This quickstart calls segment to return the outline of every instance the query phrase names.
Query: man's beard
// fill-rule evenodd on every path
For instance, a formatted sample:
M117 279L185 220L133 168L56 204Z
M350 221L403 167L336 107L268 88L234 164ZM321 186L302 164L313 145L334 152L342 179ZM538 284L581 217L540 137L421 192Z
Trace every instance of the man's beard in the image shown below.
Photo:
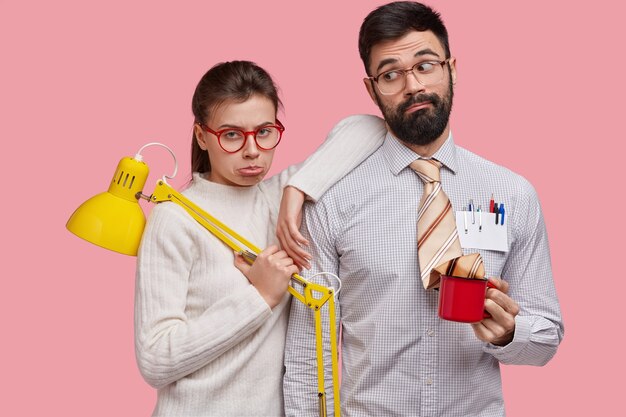
M430 144L440 137L448 124L453 98L453 86L450 80L448 91L445 96L441 97L436 94L421 94L411 97L401 104L395 109L384 105L381 101L376 91L374 91L377 102L390 129L396 137L405 143L422 146ZM413 105L427 101L432 104L432 108L424 108L405 115L405 111Z

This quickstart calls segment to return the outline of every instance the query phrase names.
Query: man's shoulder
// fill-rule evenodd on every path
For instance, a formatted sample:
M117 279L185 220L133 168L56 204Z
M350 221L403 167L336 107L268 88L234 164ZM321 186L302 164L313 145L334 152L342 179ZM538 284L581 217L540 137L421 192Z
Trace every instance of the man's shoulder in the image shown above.
M381 176L389 169L379 148L332 186L329 189L322 197L330 198L336 195L355 190L359 190L365 187L371 188L376 186L379 181Z
M529 180L522 175L504 166L498 164L477 154L457 145L457 152L460 168L469 175L480 177L482 178L476 180L482 183L488 182L495 191L517 197L536 199L537 197L535 188Z
M359 165L327 190L309 209L321 216L330 219L345 221L352 217L356 210L362 210L370 207L376 201L387 196L393 182L393 175L385 162L379 150L371 155Z

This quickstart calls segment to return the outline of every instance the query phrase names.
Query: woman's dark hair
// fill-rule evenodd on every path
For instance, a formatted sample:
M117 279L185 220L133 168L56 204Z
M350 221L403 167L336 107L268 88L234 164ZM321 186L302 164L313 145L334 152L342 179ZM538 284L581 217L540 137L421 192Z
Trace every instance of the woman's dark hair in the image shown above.
M230 101L243 102L254 95L258 95L268 98L274 105L276 112L282 104L278 96L277 88L271 77L264 69L249 61L231 61L217 64L207 71L197 85L192 100L192 110L196 123L205 124L211 115L220 105ZM199 147L194 133L192 139L191 166L193 172L205 173L211 170L210 163L207 152Z
M450 58L450 53L447 30L440 17L440 14L429 7L420 3L408 1L398 1L381 6L370 13L364 20L361 26L359 36L359 53L364 64L366 73L371 76L369 68L371 50L373 46L381 42L400 38L412 30L419 31L432 31L442 44L445 52L445 58Z

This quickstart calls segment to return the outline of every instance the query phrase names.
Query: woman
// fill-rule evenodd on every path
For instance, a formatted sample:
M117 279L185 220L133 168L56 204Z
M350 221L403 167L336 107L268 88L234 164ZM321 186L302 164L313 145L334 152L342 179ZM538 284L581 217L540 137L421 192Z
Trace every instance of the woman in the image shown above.
M266 71L250 62L236 61L216 65L202 77L193 95L192 108L195 118L192 152L193 179L183 194L255 244L265 248L251 267L225 245L201 226L178 205L165 203L153 208L143 237L138 256L135 320L136 353L140 371L148 383L158 389L158 398L153 416L278 416L283 414L282 387L284 342L290 298L286 292L291 275L298 271L291 258L276 246L275 230L282 188L295 169L291 168L267 180L262 180L270 168L276 147L280 142L284 128L276 117L280 103L275 85ZM314 162L305 163L301 175L307 175L316 188L327 188L361 161L381 143L368 139L363 131L353 132L347 122L318 151L317 159L324 161L324 169Z

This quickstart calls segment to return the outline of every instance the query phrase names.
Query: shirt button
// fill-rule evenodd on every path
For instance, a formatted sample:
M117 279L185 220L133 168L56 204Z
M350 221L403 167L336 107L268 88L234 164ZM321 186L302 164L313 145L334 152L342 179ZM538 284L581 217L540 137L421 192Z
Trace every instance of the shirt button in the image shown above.
M431 337L435 335L435 331L431 329L428 329L426 333L427 335Z
M432 377L431 379L430 377L426 379L426 384L428 385L432 385L433 383Z

